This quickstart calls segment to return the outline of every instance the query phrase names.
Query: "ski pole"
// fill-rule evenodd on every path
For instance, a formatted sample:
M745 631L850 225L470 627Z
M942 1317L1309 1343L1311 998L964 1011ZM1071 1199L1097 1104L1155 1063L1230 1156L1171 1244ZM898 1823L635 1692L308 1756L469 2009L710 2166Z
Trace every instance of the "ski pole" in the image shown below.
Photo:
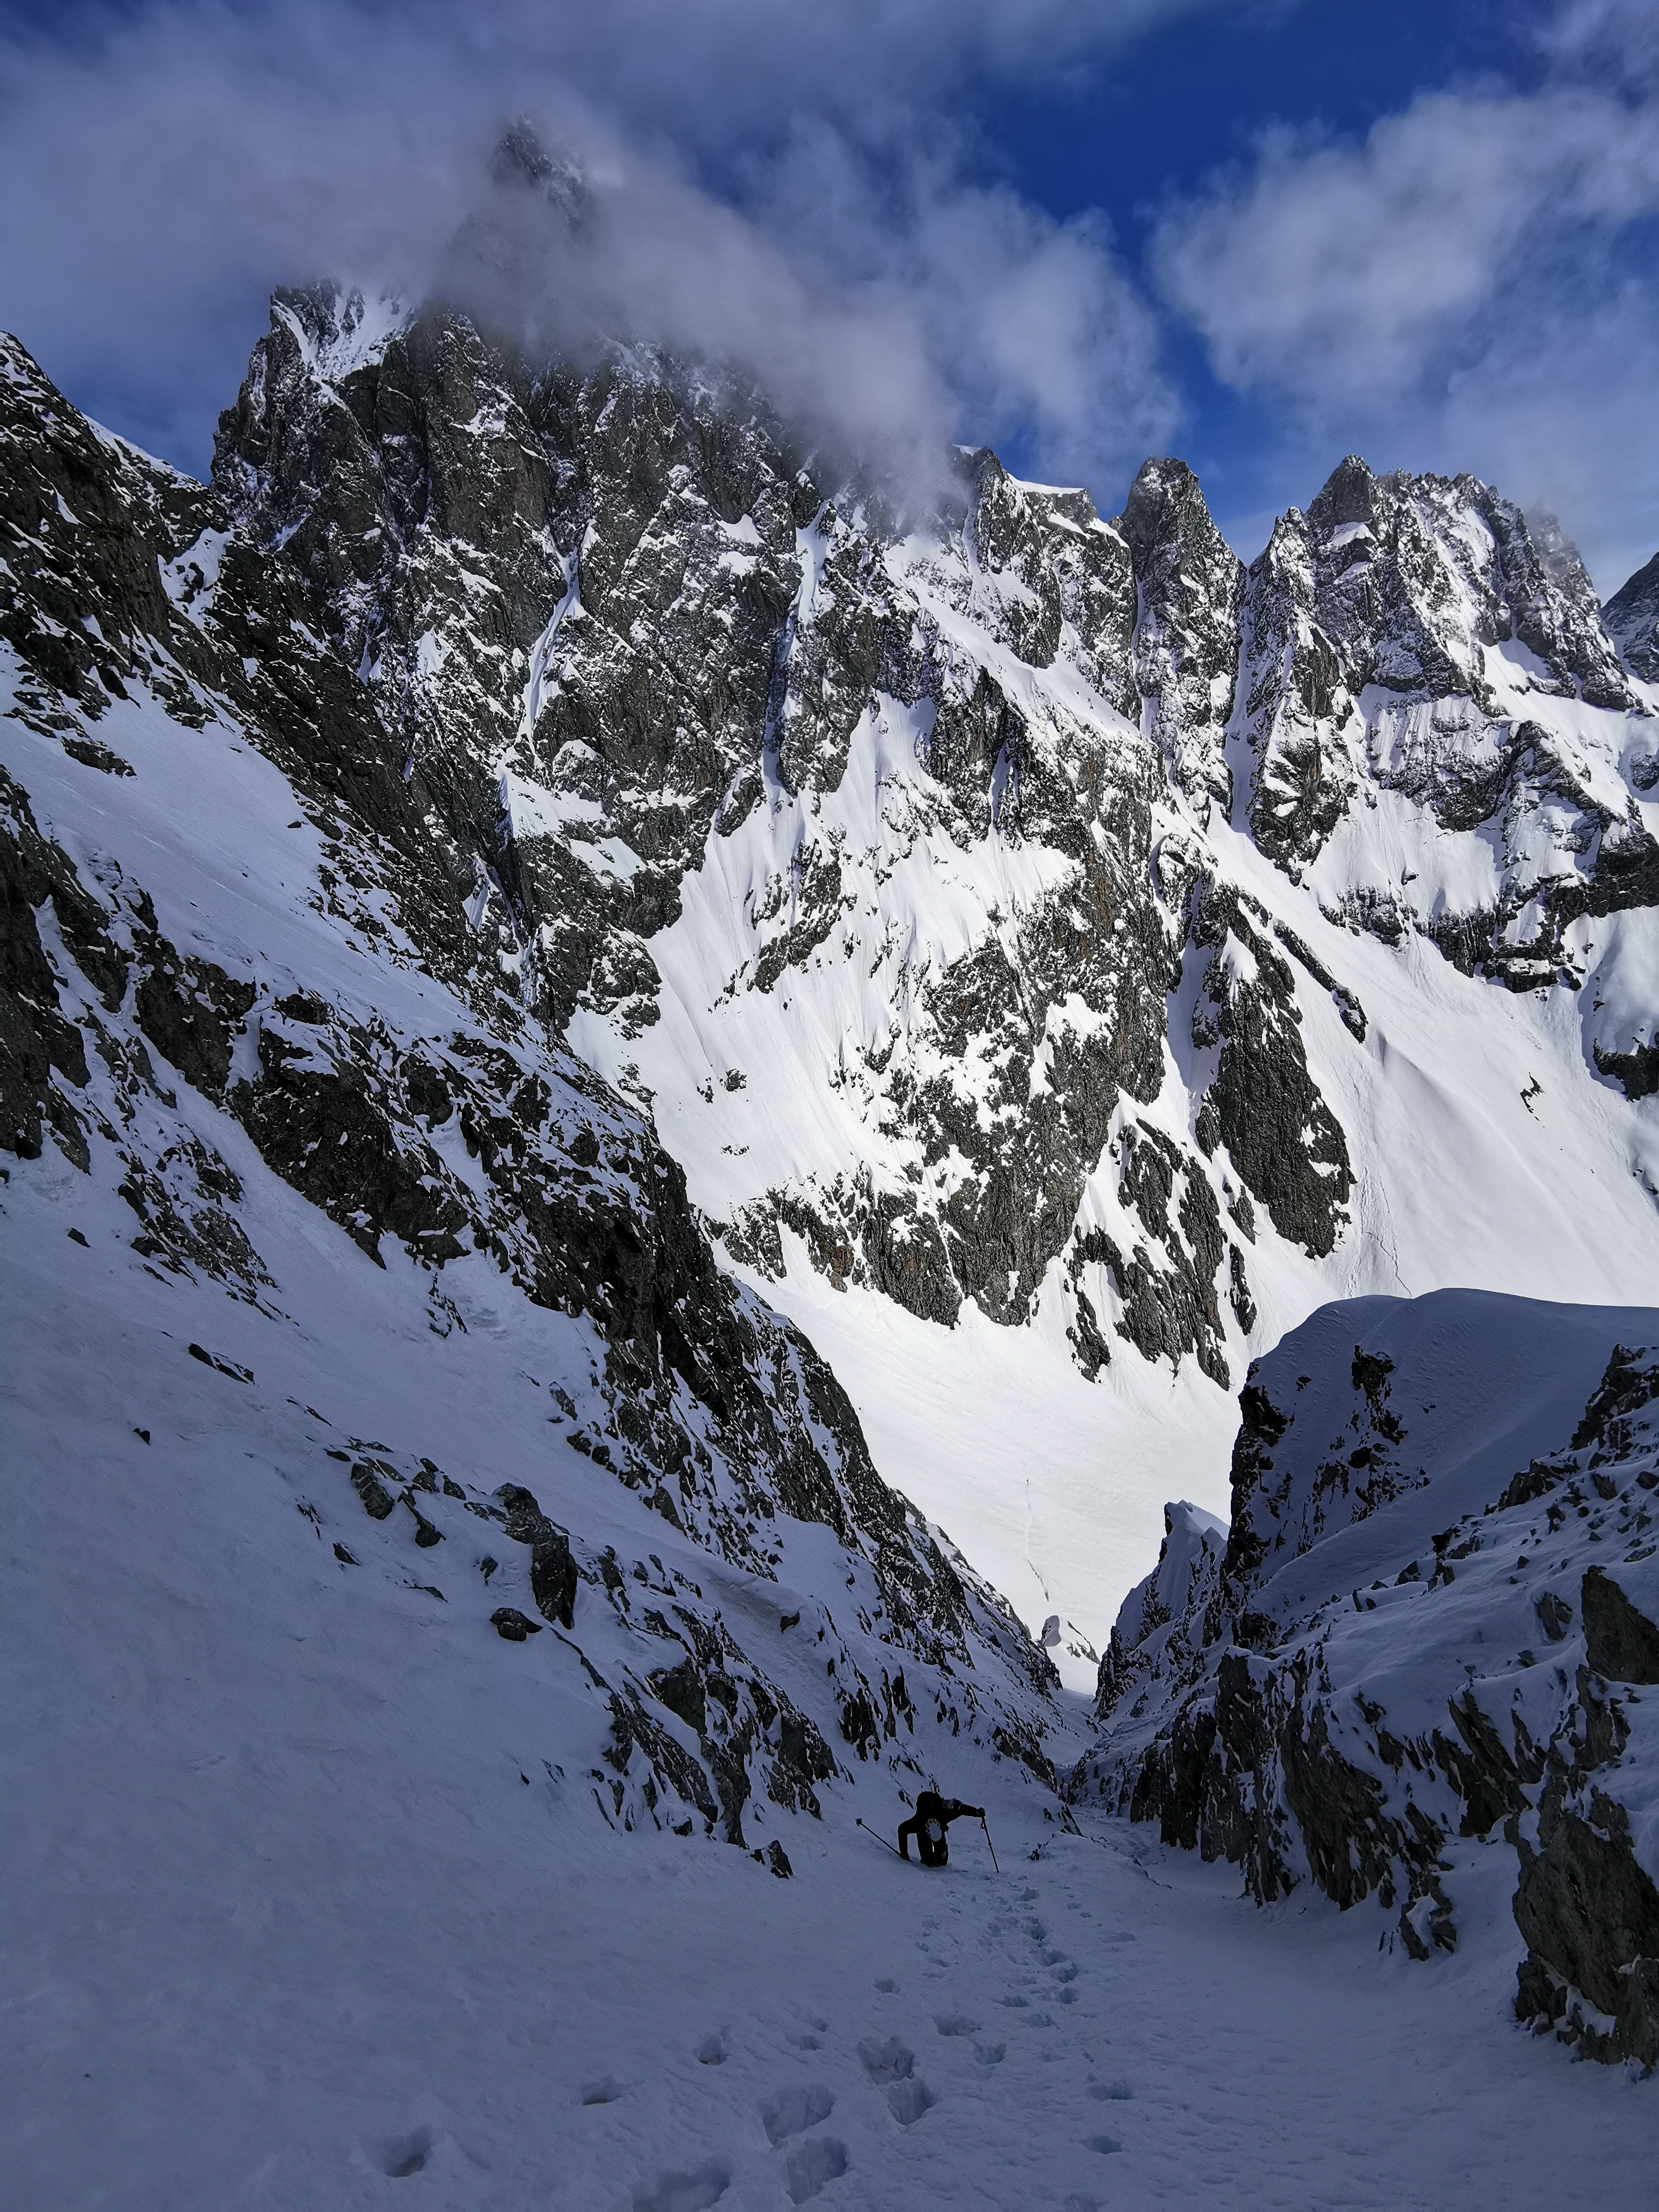
M855 1826L871 1836L896 1856L902 1858L905 1855L899 1851L876 1832L869 1827L860 1819L855 1819Z
M994 1845L991 1842L988 1824L981 1814L981 1826L986 1835L988 1848L991 1853L994 1870L1000 1874L1000 1867L996 1860Z

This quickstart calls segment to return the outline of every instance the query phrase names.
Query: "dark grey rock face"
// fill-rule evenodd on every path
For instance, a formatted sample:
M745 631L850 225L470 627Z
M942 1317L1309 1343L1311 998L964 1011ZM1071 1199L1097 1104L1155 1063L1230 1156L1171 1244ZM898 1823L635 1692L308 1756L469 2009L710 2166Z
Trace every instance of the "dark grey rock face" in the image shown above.
M549 1622L568 1629L574 1626L573 1611L579 1577L567 1533L543 1514L532 1492L522 1486L507 1484L497 1492L507 1510L506 1533L516 1541L532 1547L531 1583L538 1609Z
M1616 1579L1601 1568L1591 1568L1584 1575L1580 1595L1587 1661L1593 1672L1612 1680L1638 1684L1659 1683L1659 1627L1632 1601Z
M1224 1389L1229 1382L1217 1296L1217 1275L1230 1249L1223 1235L1214 1194L1194 1159L1150 1124L1126 1123L1118 1146L1122 1199L1133 1208L1147 1239L1126 1257L1109 1235L1098 1228L1076 1232L1068 1254L1068 1265L1076 1275L1090 1261L1104 1263L1123 1307L1117 1331L1150 1361L1168 1358L1176 1368L1184 1352L1194 1352L1200 1370ZM1093 1364L1104 1365L1109 1355L1096 1335ZM1081 1310L1092 1325L1093 1310L1079 1291ZM1080 1364L1091 1364L1088 1347L1079 1347ZM1147 1248L1160 1247L1156 1266ZM1237 1260L1233 1275L1240 1279L1243 1262Z
M1632 1102L1659 1094L1659 1042L1636 1045L1629 1053L1608 1050L1597 1042L1591 1047L1597 1072L1618 1085L1627 1099Z
M800 584L794 538L799 467L760 414L730 419L708 392L632 366L533 379L519 361L455 314L430 310L359 362L341 325L362 306L327 290L279 295L237 405L221 420L214 479L252 544L279 553L343 661L372 675L404 743L412 780L455 848L498 886L519 934L533 938L541 1010L559 1027L586 993L605 1006L653 997L658 979L641 941L676 912L674 884L702 847L724 796L761 750L778 634ZM623 878L582 864L582 831L621 836L646 865ZM551 799L515 817L504 773ZM557 832L562 805L579 834Z
M1492 835L1504 857L1497 902L1461 912L1449 903L1420 914L1397 886L1358 884L1336 902L1342 919L1395 942L1408 929L1427 933L1461 968L1492 973L1523 989L1575 970L1562 934L1580 916L1653 902L1651 842L1631 796L1590 787L1576 751L1498 690L1498 677L1540 696L1577 699L1612 710L1638 710L1640 704L1605 628L1583 566L1551 517L1530 518L1473 477L1378 477L1350 455L1304 514L1287 514L1249 573L1242 608L1243 725L1258 763L1248 817L1260 848L1298 878L1350 814L1373 807L1377 793L1400 793L1450 830ZM1556 811L1577 819L1577 849L1594 865L1565 872L1539 866L1537 824Z
M4 805L6 836L0 843L0 1146L25 1159L40 1156L43 1129L48 1126L66 1156L82 1166L87 1162L85 1139L76 1109L57 1076L75 1090L85 1086L88 1073L82 1033L61 1013L56 981L41 944L34 912L50 895L80 917L85 909L68 859L40 835L23 791L0 770L0 805ZM104 960L91 957L108 977L119 959L112 948ZM82 942L95 944L103 933L90 937L82 925Z
M1194 474L1184 463L1169 459L1146 461L1132 487L1121 526L1133 553L1140 611L1133 644L1136 681L1172 780L1206 822L1212 802L1225 814L1232 805L1231 775L1225 758L1224 733L1232 711L1239 654L1238 617L1244 582L1243 567L1216 531Z
M1104 699L1128 719L1138 717L1139 703L1133 666L1137 616L1137 589L1133 553L1121 530L1100 519L1086 493L1027 486L1011 479L987 448L974 457L976 492L969 538L980 569L993 578L1006 577L1020 589L1000 596L1003 612L989 626L1023 660L1036 667L1050 666L1064 647Z
M1291 967L1275 945L1253 921L1245 902L1227 888L1208 888L1195 908L1191 936L1195 951L1210 952L1192 1020L1193 1042L1200 1051L1220 1042L1214 1077L1200 1109L1197 1129L1200 1143L1224 1142L1234 1165L1252 1194L1265 1206L1279 1233L1318 1258L1329 1254L1337 1241L1353 1183L1345 1132L1310 1075L1300 1034L1301 1018Z
M1601 610L1605 627L1631 671L1649 682L1659 682L1659 553L1633 574Z
M1659 2063L1659 1889L1632 1851L1628 1815L1620 1803L1558 1765L1540 1800L1537 1846L1520 1840L1521 1875L1514 1901L1515 1919L1529 1950L1517 1973L1516 2015L1607 2063L1632 2058L1650 2070ZM1566 1802L1569 1784L1577 1778L1583 1795L1577 1807ZM1582 2000L1588 2000L1602 2019L1586 2021Z

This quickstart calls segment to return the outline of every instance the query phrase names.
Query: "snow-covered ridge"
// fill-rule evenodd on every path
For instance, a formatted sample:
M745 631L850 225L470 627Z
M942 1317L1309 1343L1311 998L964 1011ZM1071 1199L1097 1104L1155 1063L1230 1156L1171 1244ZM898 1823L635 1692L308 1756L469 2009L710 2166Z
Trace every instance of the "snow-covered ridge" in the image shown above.
M1461 1838L1514 1855L1513 1917L1528 1947L1518 1967L1517 2014L1602 2059L1659 2063L1659 1744L1645 1695L1659 1672L1659 1310L1555 1305L1445 1291L1415 1301L1355 1300L1321 1310L1251 1370L1233 1456L1231 1534L1188 1506L1171 1506L1158 1570L1125 1601L1100 1673L1104 1742L1073 1778L1075 1794L1159 1823L1164 1840L1235 1861L1263 1901L1310 1881L1346 1909L1376 1901L1414 1958L1459 1945Z

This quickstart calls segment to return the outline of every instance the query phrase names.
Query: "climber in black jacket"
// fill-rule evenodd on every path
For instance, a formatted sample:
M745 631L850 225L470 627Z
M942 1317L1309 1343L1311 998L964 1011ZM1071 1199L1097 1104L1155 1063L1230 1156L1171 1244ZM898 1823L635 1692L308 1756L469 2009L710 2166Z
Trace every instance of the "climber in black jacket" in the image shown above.
M921 1864L929 1868L940 1868L948 1864L948 1846L945 1832L950 1822L961 1816L985 1819L983 1808L943 1798L935 1791L928 1789L917 1795L914 1815L897 1830L900 1855L908 1860L908 1838L915 1834Z

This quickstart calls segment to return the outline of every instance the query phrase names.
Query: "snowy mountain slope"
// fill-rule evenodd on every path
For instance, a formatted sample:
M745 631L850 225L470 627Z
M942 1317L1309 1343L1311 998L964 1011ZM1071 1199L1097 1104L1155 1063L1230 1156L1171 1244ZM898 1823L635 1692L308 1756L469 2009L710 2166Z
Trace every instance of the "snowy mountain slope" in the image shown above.
M1241 1864L1252 1893L1268 1900L1309 1880L1346 1909L1375 1896L1413 1957L1458 1948L1461 1897L1448 1838L1480 1838L1510 1862L1514 1918L1528 1947L1518 1967L1517 2014L1604 2060L1659 2061L1659 1749L1644 1709L1659 1675L1659 1313L1559 1306L1464 1291L1407 1300L1358 1299L1321 1310L1253 1370L1234 1453L1232 1528L1188 1505L1170 1506L1159 1568L1126 1600L1102 1669L1098 1707L1107 1734L1073 1781L1076 1790L1159 1824L1164 1839Z
M1006 1751L1048 1784L1053 1670L998 1599L877 1476L847 1398L801 1334L716 1269L674 1166L632 1107L526 1024L487 965L472 970L460 902L393 771L359 761L354 781L388 786L391 831L304 767L225 680L247 612L221 628L223 575L209 609L125 633L106 599L80 695L54 689L3 644L7 1024L8 1249L21 1279L40 1279L43 1314L10 1340L18 1375L51 1340L77 1268L101 1285L102 1332L132 1336L164 1400L194 1362L258 1414L270 1473L353 1579L422 1589L449 1560L443 1599L508 1641L545 1632L608 1735L593 1817L720 1834L738 1844L763 1803L811 1814L850 1761L909 1758L914 1741L975 1741L986 1765ZM143 543L112 474L140 466L34 407L12 419L13 486L58 520L60 548L102 512L110 575ZM496 1373L479 1337L513 1343L517 1364ZM805 1705L780 1680L805 1644ZM15 600L40 625L46 586ZM37 562L52 532L18 533Z
M9 1796L33 1814L0 1908L6 2136L24 2203L373 2203L395 2179L453 2206L966 2203L1300 2200L1340 2172L1356 2202L1437 2204L1453 2179L1542 2206L1589 2160L1633 2192L1649 2140L1624 2085L1553 2066L1505 2019L1523 1951L1541 2009L1591 2030L1609 1953L1570 1956L1543 1925L1563 1848L1616 1842L1579 1774L1538 1820L1540 1925L1517 1941L1498 1853L1443 1838L1463 1952L1427 1977L1303 1890L1263 1920L1231 1882L1106 1820L1074 1834L1050 1785L1090 1736L986 1571L1077 1679L1172 1478L1219 1485L1231 1407L1216 1374L1344 1283L1440 1268L1455 1243L1588 1295L1644 1261L1650 1107L1591 1073L1575 999L1533 1000L1328 918L1247 834L1225 611L1242 587L1185 477L1155 467L1122 526L969 456L960 516L915 530L787 503L798 456L649 364L538 389L461 325L284 301L209 491L93 430L12 346L0 358L0 1044ZM852 1826L887 1831L925 1777L988 1806L1000 1874L970 1826L933 1888ZM1468 2100L1501 2139L1470 2148Z
M714 371L617 349L601 368L533 367L457 317L324 289L282 296L222 434L212 493L123 464L179 608L222 629L263 594L287 592L289 690L332 685L329 742L298 712L285 740L321 775L376 763L375 804L461 896L466 948L453 954L648 1112L707 1226L761 1294L802 1316L819 1304L803 1269L952 1325L970 1302L1027 1347L1000 1369L1042 1455L1036 1479L1079 1526L1109 1464L1174 1421L1196 1483L1242 1364L1328 1297L1463 1281L1606 1299L1638 1295L1659 1263L1651 1031L1659 981L1649 694L1619 665L1570 550L1474 480L1376 478L1352 459L1246 573L1217 535L1190 471L1151 463L1114 523L1081 493L1018 483L986 453L957 455L955 495L902 520ZM1052 1612L1079 1625L1078 1681L1128 1544L1152 1548L1161 1501L1151 1486L1092 1553L1009 1545L997 1473L942 1437L922 1466L884 1471L963 1501L951 1524L1037 1626ZM848 1335L838 1372L884 1433L915 1426L890 1383L878 1336ZM1103 1400L1051 1452L1039 1441L1058 1341ZM240 657L256 671L274 655L270 624Z
M1652 2161L1648 2091L1525 2040L1512 2021L1514 1930L1491 1850L1451 1838L1462 1944L1426 1971L1304 1889L1262 1912L1231 1877L1114 1823L1100 1841L1058 1832L1015 1762L972 1768L1002 1871L970 1826L939 1879L900 1866L850 1826L854 1808L891 1832L896 1777L826 1784L821 1823L761 1802L744 1817L752 1846L783 1841L794 1874L783 1882L739 1850L600 1820L587 1769L609 1776L605 1707L557 1632L503 1643L483 1613L501 1594L534 1620L523 1547L464 1513L442 1546L416 1549L404 1511L374 1524L319 1444L345 1430L427 1450L484 1501L506 1456L537 1458L547 1399L523 1379L546 1349L544 1317L486 1281L466 1339L434 1340L387 1273L356 1261L325 1328L281 1330L207 1282L132 1292L112 1200L46 1150L4 1189L10 1256L22 1184L47 1169L66 1188L23 1261L0 1272L7 1363L7 1802L25 1807L0 1899L0 2119L11 2203L134 2209L426 2203L448 2212L830 2207L1181 2204L1197 2191L1249 2209L1340 2193L1359 2206L1559 2205L1589 2171L1612 2202L1640 2202ZM761 1587L681 1540L585 1462L572 1528L690 1576L807 1710L817 1664L749 1604ZM336 1254L303 1249L305 1216L277 1191L265 1239L276 1274L340 1288ZM632 1643L596 1589L580 1586L574 1638L614 1684ZM247 1385L188 1358L186 1334L254 1368ZM483 1546L503 1561L487 1593L467 1594ZM636 1611L672 1607L629 1575Z

